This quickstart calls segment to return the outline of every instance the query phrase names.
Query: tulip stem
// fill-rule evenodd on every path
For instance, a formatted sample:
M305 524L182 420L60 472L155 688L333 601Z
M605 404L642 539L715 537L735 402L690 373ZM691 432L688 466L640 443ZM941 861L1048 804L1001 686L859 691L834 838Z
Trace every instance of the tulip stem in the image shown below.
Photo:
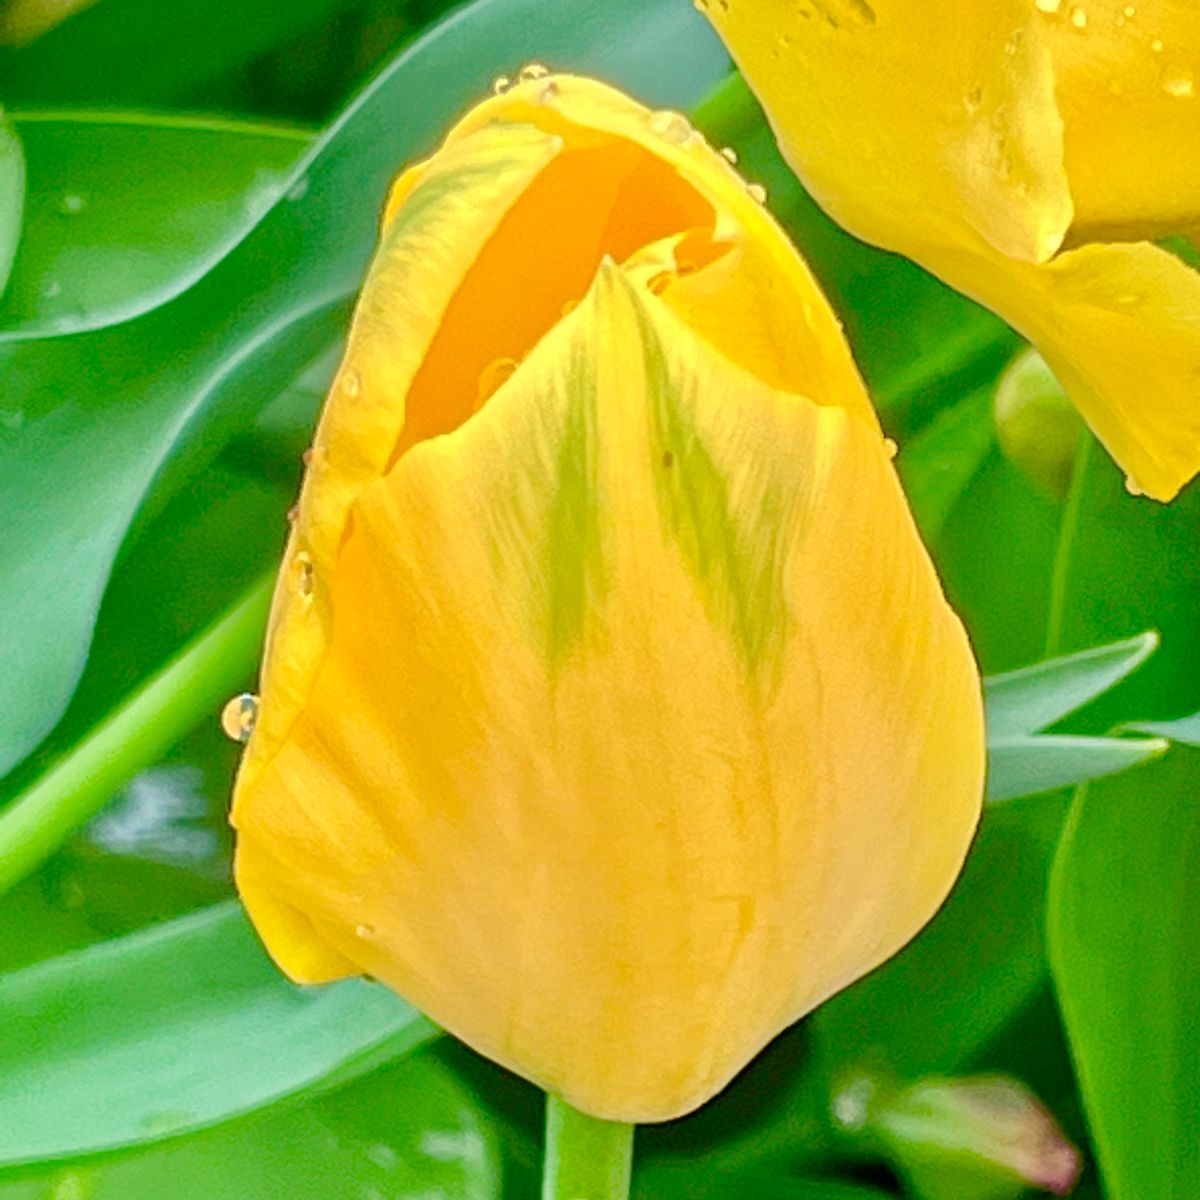
M631 1180L634 1125L591 1117L578 1111L556 1096L548 1095L547 1104L542 1200L628 1200Z

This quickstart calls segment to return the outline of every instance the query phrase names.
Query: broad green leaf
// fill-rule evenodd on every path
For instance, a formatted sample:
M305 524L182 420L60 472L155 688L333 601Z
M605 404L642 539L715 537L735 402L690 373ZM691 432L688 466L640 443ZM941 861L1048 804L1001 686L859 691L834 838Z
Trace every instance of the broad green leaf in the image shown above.
M1196 798L1200 791L1200 751L1179 747L1159 763L1135 775L1094 784L1077 793L1055 862L1048 902L1048 936L1052 974L1065 1020L1109 1200L1173 1200L1193 1194L1200 1171L1200 1139L1196 1135L1200 1098L1200 906L1200 834Z
M288 193L222 261L182 295L137 319L91 333L12 344L0 357L8 384L0 406L0 519L7 535L0 571L0 681L0 773L17 763L54 725L78 681L113 560L153 484L157 504L205 464L315 353L338 338L371 251L386 184L406 160L426 150L491 76L535 54L568 68L596 71L658 103L688 106L721 75L725 57L700 15L668 0L545 6L535 0L481 0L430 33L392 63L327 132L289 185Z
M449 1069L430 1053L419 1053L352 1085L303 1104L271 1109L206 1131L123 1153L0 1175L0 1200L341 1200L499 1200L501 1167L498 1148L485 1111Z
M1170 744L1162 738L1130 738L1041 735L989 739L987 799L994 802L1050 791L1123 771L1161 756Z
M1041 731L1081 708L1135 671L1159 646L1157 633L1150 631L1125 640L1045 661L986 679L984 688L987 711L987 725L990 739L1010 739Z
M78 1155L151 1141L208 1126L365 1069L428 1040L434 1029L385 988L358 980L310 990L290 986L266 957L238 905L231 902L0 977L0 1059L6 1066L0 1078L0 1163L15 1164Z
M21 241L25 200L26 170L22 144L12 126L0 108L0 297L4 296L15 254Z
M0 311L0 341L63 332L76 333L130 319L177 296L225 256L286 191L289 170L312 139L296 130L177 117L82 113L32 113L13 117L25 146L28 176L25 228L21 251Z
M272 48L318 26L350 5L349 0L290 0L285 4L215 4L208 0L175 0L167 6L150 0L106 0L89 6L23 47L0 47L0 72L9 104L159 105L168 99L187 101L199 86L252 61Z

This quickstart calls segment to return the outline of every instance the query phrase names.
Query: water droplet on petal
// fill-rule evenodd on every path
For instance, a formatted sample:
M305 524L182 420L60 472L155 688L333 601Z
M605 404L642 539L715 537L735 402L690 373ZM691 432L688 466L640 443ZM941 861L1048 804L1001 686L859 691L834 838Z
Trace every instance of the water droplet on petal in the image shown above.
M259 710L259 698L251 693L242 693L229 700L223 708L220 719L222 730L229 738L240 743L247 742L254 730Z
M477 383L477 408L482 407L501 386L516 373L520 363L515 358L503 357L494 360L481 370Z
M63 196L59 206L60 212L66 215L74 215L80 213L85 209L87 202L83 196L73 193L68 193Z
M294 570L297 590L302 599L310 600L313 594L315 581L315 568L311 555L304 551L300 551L296 555L294 561Z
M883 445L888 458L894 460L898 452L898 446L895 440L889 437L885 437L883 441Z
M509 76L505 75L498 75L493 80L491 84L491 91L493 95L503 95L510 87L512 82Z
M649 123L652 132L670 142L680 144L687 142L693 135L694 131L688 119L681 113L671 110L661 110L650 114Z
M301 458L302 458L302 462L306 467L311 465L314 455L314 449L311 445L303 451Z
M1061 8L1062 0L1035 0L1035 6L1039 11L1049 14L1054 14L1059 12Z
M1153 53L1162 53L1164 49L1164 41L1160 38L1154 38L1149 45Z
M1136 6L1132 4L1126 4L1122 11L1124 16L1128 19L1132 19L1136 14Z
M299 515L299 504L291 506L287 511L286 518L289 524L294 525L298 519Z
M373 925L361 923L356 926L355 931L356 936L362 939L366 939L372 937L375 932Z
M1088 26L1088 14L1082 5L1076 5L1071 8L1069 16L1071 23L1075 28L1082 31Z
M532 62L523 66L519 71L517 77L518 81L522 83L543 79L550 74L549 68L539 62Z
M749 183L747 186L747 191L751 198L761 204L765 204L767 199L767 193L766 189L762 184L756 183Z
M1190 69L1180 66L1168 66L1163 69L1161 76L1161 83L1163 90L1172 96L1179 98L1191 98L1194 94L1194 76Z
M1127 476L1125 480L1125 489L1131 496L1140 497L1146 494L1131 476Z
M351 369L346 372L343 377L341 383L342 389L346 395L353 398L358 396L361 392L362 383L361 376L358 371Z
M964 98L968 112L973 113L979 109L982 103L983 93L981 87L977 86L968 91Z
M723 147L719 152L722 158L723 158L732 165L736 165L738 161L738 153L731 147Z

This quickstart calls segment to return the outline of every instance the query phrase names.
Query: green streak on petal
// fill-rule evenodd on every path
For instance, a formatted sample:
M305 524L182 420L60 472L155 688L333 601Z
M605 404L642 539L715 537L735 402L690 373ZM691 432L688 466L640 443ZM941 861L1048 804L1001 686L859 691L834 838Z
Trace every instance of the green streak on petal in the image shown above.
M598 461L597 394L593 360L578 334L572 341L564 381L566 405L558 450L555 477L556 489L550 505L547 530L548 628L548 653L552 668L565 660L582 633L587 615L603 588L603 558L598 499Z
M697 372L681 369L684 357L672 355L645 306L649 299L635 301L645 358L651 437L651 454L660 516L699 585L710 619L727 629L749 674L767 682L773 677L782 656L789 622L782 578L797 515L805 496L804 463L781 460L759 418L770 414L714 411L724 397L705 393L707 381ZM718 430L723 439L719 448L713 435Z

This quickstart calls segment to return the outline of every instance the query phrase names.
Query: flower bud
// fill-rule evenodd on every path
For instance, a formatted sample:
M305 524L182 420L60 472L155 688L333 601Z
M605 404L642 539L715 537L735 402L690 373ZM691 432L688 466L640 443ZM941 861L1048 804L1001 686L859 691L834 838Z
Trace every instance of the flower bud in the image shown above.
M899 949L935 911L958 872L979 814L984 754L979 684L971 652L916 533L875 417L834 317L802 261L732 167L674 113L652 113L591 80L536 74L471 111L436 154L395 183L342 365L324 410L275 597L257 715L234 795L238 888L270 952L293 978L309 983L362 972L380 979L472 1046L595 1116L638 1121L674 1118L714 1095L775 1033Z

